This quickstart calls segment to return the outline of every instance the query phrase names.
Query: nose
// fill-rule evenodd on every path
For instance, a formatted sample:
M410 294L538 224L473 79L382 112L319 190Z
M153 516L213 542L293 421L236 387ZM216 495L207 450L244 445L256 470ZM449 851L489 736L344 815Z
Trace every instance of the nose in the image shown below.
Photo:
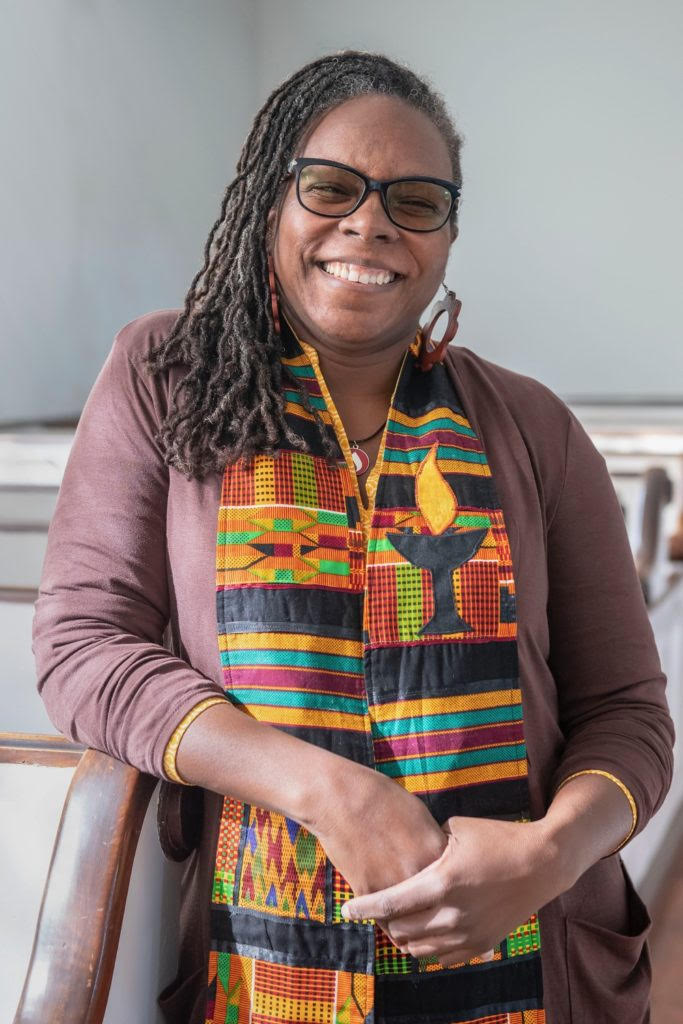
M340 219L339 228L344 234L357 237L367 241L373 240L392 241L399 237L399 231L386 214L379 191L373 190L367 193L360 205L354 212Z

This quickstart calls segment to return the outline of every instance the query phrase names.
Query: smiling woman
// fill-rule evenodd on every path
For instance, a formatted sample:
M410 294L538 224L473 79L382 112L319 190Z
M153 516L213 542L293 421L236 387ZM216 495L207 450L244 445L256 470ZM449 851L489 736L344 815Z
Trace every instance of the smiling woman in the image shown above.
M441 284L457 229L461 143L440 97L411 71L380 55L346 51L308 64L275 90L256 117L183 308L147 314L122 328L84 409L53 520L33 628L40 690L54 722L65 733L176 785L192 785L205 810L202 837L184 876L179 977L159 998L171 1024L233 1024L317 1021L333 1024L565 1024L599 1020L641 1024L649 1012L648 915L616 852L648 823L670 786L673 735L660 668L619 507L604 463L567 407L541 384L446 343L455 332L460 302L448 291L445 343L434 345L418 320Z

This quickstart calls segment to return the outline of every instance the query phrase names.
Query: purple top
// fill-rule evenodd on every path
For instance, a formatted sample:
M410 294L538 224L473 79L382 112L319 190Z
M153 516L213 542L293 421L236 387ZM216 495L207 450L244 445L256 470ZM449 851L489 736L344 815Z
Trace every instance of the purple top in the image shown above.
M164 779L163 752L177 724L195 704L222 691L215 608L215 549L221 473L192 481L165 465L153 437L165 415L171 392L184 367L150 378L138 361L171 330L179 309L144 314L121 329L83 409L52 521L34 621L34 645L39 689L52 721L66 735ZM673 730L664 695L664 680L618 502L603 459L566 405L539 382L490 363L463 347L451 346L448 364L466 413L484 446L504 512L516 577L519 654L532 818L542 817L558 783L574 772L595 767L617 776L633 794L638 810L637 835L664 799L671 781ZM620 1021L640 1021L648 984L643 944L646 915L617 855L599 861L573 888L540 911L548 1024L572 1020L586 1019L622 986L629 1005ZM193 855L185 880L180 974L163 1001L169 1021L201 1022L208 927L208 894L221 797L206 793L203 847Z

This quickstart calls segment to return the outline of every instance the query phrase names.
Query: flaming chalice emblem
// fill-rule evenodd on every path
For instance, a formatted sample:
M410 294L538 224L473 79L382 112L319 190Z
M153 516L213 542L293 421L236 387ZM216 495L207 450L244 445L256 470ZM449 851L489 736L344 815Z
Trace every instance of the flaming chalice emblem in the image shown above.
M434 614L419 632L424 636L472 631L472 627L458 614L453 586L453 572L477 552L488 532L486 528L460 529L451 526L457 514L458 506L455 495L438 468L437 459L438 443L434 443L416 474L416 503L430 530L430 534L416 534L408 527L404 532L387 534L387 538L395 549L414 566L430 572L433 586Z

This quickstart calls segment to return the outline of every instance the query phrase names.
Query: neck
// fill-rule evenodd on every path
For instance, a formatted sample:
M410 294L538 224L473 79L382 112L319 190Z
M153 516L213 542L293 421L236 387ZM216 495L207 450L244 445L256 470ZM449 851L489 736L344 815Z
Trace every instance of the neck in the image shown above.
M297 339L304 341L316 350L321 373L334 399L345 405L346 401L361 402L381 398L387 401L391 398L405 352L414 340L415 331L409 336L383 342L375 346L369 341L367 345L349 344L340 339L322 339L313 337L289 310L282 315Z

